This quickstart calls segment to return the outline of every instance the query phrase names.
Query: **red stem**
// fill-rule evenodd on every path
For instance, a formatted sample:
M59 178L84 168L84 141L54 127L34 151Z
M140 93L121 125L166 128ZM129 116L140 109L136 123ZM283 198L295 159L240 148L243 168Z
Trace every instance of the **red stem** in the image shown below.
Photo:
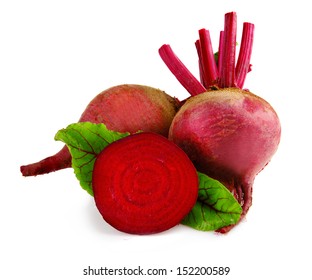
M201 47L200 42L199 40L196 40L195 44L199 60L198 59L199 69L200 80L204 87L207 89L207 85L205 84L204 77L204 73L202 61Z
M237 22L237 17L235 12L225 13L224 26L224 31L220 32L218 55L218 61L216 62L213 52L209 30L203 29L199 30L199 35L200 39L195 42L196 47L199 59L199 67L200 83L174 53L169 45L164 45L159 49L159 53L166 65L188 92L193 96L202 93L215 86L222 88L237 87L242 89L247 74L251 69L250 59L252 50L254 30L254 25L250 23L244 23L240 50L236 66L236 44Z
M172 50L170 46L165 44L159 50L159 54L164 62L172 73L187 91L193 96L202 93L206 91L206 89L192 74L175 54Z
M218 56L218 72L221 73L221 70L223 62L223 56L224 40L224 31L220 31L219 43Z
M231 12L226 14L225 13L224 34L224 45L222 49L223 54L222 55L222 62L220 75L219 86L222 88L232 87L236 87L235 70L235 59L236 43L237 21L236 12Z
M218 73L217 66L215 60L213 51L211 41L209 30L204 29L200 29L202 30L199 30L200 43L201 55L201 59L203 68L204 76L203 75L204 84L207 85L206 88L210 87L216 84L216 83L218 79Z
M254 24L245 22L243 25L243 29L241 43L240 50L237 62L236 69L235 68L236 75L237 87L242 88L244 84L246 77L247 73L250 71L250 61L252 50L253 41L254 33Z

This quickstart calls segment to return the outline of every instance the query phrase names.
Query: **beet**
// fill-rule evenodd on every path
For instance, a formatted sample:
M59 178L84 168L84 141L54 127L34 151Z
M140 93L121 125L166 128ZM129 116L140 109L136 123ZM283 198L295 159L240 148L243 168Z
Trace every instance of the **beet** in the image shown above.
M135 234L149 234L164 231L180 223L183 218L188 214L196 202L198 191L198 176L194 166L183 150L163 136L153 133L141 133L132 135L116 141L105 148L98 156L95 162L93 171L92 184L96 205L103 218L113 227L123 232Z
M277 149L280 139L281 129L279 119L275 111L266 101L250 92L235 88L228 88L220 90L207 92L191 98L185 103L175 117L170 128L169 138L186 152L194 163L198 170L220 181L228 187L234 194L243 207L242 217L246 214L252 202L252 187L255 177L267 164Z
M208 30L202 29L198 32L200 39L195 42L199 58L200 82L190 73L182 62L173 52L169 45L163 45L158 52L170 70L192 96L183 105L174 118L169 131L169 138L186 152L193 162L198 170L217 180L221 181L235 196L243 209L241 219L246 215L252 203L252 188L255 177L268 163L278 148L281 135L281 126L277 114L268 102L247 90L242 90L247 73L251 70L250 60L253 42L254 28L253 23L244 23L239 55L236 63L236 14L233 12L225 14L225 30L220 32L219 49L215 59ZM218 230L224 233L230 230L234 226L230 226Z
M139 130L158 133L167 136L169 127L178 107L178 101L161 90L146 86L138 85L120 85L110 88L97 95L88 105L80 118L79 122L104 123L108 129L123 132L135 133ZM71 167L71 156L66 145L58 153L35 163L20 167L23 176L34 176L47 173L65 168Z

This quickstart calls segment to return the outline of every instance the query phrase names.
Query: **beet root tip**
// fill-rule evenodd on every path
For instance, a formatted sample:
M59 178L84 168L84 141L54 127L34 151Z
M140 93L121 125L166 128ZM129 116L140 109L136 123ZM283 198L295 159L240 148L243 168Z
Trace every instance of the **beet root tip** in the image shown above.
M52 156L46 158L38 162L26 165L22 165L20 168L22 175L26 177L33 176L41 175L45 174L59 170L71 167L71 156L66 146L64 146L59 152Z

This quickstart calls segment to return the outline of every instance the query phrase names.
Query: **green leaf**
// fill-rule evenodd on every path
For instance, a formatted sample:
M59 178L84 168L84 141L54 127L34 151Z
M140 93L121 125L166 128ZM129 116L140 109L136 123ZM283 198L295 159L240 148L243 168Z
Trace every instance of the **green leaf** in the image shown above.
M241 216L242 210L240 205L229 190L222 184L218 181L213 179L202 173L198 172L199 180L199 190L197 202L189 214L183 219L182 224L189 226L198 230L207 231L216 230L226 226L236 224Z
M107 146L111 143L115 141L130 135L129 133L121 133L109 130L108 130L104 124L96 124L88 122L82 122L69 125L67 128L59 130L55 136L55 140L63 141L68 147L72 157L72 166L76 176L79 181L82 188L86 190L89 194L93 196L92 183L92 175L94 163L98 154Z

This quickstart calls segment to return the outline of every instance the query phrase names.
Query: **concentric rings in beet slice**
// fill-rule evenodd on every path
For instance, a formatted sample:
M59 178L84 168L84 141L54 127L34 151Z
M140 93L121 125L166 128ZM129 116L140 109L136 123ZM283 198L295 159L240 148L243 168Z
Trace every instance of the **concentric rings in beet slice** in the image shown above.
M196 170L191 161L179 147L164 137L157 134L144 132L132 135L112 143L99 154L94 165L92 184L96 205L104 220L119 231L135 234L150 234L164 231L177 225L190 211L196 202L198 193L198 178Z

